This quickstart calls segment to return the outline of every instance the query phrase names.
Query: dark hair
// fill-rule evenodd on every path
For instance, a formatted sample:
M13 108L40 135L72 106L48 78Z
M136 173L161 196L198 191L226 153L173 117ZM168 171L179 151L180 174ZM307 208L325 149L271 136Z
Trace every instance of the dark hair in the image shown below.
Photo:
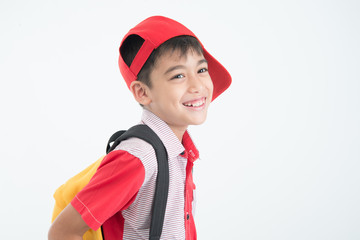
M138 80L151 87L150 73L155 65L158 58L164 54L170 51L172 53L177 50L179 50L181 55L182 56L186 55L190 49L191 50L199 54L203 54L203 50L200 43L196 38L191 36L184 35L182 36L178 36L170 39L161 44L161 45L152 52L138 74ZM140 48L144 42L144 39L137 35L130 35L123 43L120 49L120 53L125 63L130 67L131 64Z

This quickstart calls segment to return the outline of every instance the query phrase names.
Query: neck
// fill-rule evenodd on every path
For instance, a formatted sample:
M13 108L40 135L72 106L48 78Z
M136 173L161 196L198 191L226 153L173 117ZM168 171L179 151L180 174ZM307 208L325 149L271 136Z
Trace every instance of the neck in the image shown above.
M177 125L169 124L170 123L166 121L168 120L162 116L155 113L149 106L145 106L144 108L149 111L156 115L158 117L167 124L177 137L181 143L184 134L188 127L186 124L185 126L181 125L182 126Z
M185 132L187 129L188 128L183 128L179 127L179 128L172 126L170 126L170 127L179 140L181 142L182 142L183 136Z

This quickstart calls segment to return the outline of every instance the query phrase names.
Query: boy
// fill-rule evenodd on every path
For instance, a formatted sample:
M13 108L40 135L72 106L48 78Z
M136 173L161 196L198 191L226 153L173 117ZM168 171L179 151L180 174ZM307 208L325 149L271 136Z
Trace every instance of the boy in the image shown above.
M170 178L168 199L161 239L197 239L193 215L194 194L195 187L192 177L192 167L199 154L187 131L188 125L198 125L205 121L209 104L213 100L229 87L232 79L227 70L208 53L193 33L183 25L171 19L159 16L155 16L144 20L126 34L120 46L119 67L124 78L135 99L143 108L142 124L148 125L161 139L168 153ZM49 239L82 239L83 234L90 228L95 230L102 226L105 240L122 239L148 239L151 209L157 173L157 163L154 151L150 144L136 138L132 138L124 141L105 157L89 184L80 192L55 220L49 231Z

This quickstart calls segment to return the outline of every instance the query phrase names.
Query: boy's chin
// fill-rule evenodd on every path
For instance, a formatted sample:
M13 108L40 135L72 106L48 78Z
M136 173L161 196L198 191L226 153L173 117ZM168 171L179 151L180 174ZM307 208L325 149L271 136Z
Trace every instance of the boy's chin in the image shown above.
M194 125L194 126L203 124L206 120L206 117L202 119L198 119L192 122L193 123L189 125Z

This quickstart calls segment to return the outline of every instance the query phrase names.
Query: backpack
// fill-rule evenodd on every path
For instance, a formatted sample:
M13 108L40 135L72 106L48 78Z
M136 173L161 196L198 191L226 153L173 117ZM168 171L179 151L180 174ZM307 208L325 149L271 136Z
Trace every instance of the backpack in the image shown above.
M168 194L169 180L169 175L168 156L165 148L159 137L146 125L136 125L126 131L118 131L111 136L106 147L106 153L108 153L115 149L120 142L126 139L134 137L144 140L153 146L156 154L158 165L158 170L155 193L152 207L149 240L156 240L160 239L162 230L166 206ZM79 173L71 178L64 184L59 187L54 194L55 202L52 219L52 223L60 213L72 200L75 196L90 180L96 171L104 157L103 156ZM105 240L101 228L96 231L90 229L84 234L83 239L86 240Z

